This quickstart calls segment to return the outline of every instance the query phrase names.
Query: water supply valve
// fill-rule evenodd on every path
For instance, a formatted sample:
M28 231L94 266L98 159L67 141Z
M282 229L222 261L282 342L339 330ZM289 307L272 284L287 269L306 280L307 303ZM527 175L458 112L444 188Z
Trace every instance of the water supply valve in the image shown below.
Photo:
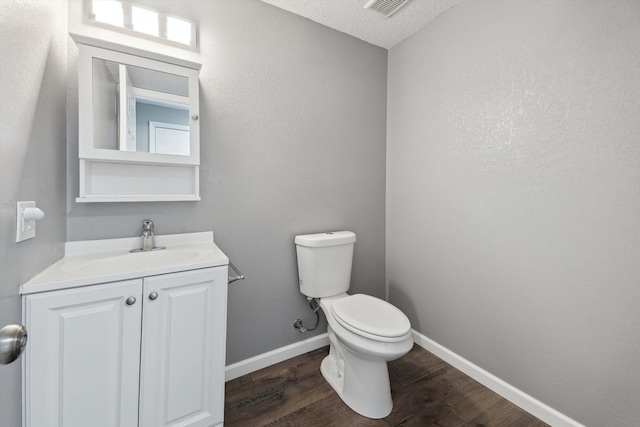
M308 328L304 327L303 322L300 318L296 319L293 325L296 330L297 328L299 332L302 333L315 330L318 326L320 319L319 315L319 311L320 307L318 303L315 299L309 297L307 298L309 305L312 310L316 315L316 322L313 328Z

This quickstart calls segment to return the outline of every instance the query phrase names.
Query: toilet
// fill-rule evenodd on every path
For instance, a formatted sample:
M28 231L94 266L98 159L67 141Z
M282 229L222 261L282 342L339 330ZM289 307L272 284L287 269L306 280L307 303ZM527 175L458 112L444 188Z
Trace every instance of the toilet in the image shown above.
M393 409L387 363L408 353L413 345L410 321L399 309L383 300L363 294L349 295L353 251L356 237L350 230L295 236L298 265L299 284L301 293L317 300L328 321L328 334L330 342L329 355L321 362L321 373L345 403L356 412L368 418L378 419L387 416Z

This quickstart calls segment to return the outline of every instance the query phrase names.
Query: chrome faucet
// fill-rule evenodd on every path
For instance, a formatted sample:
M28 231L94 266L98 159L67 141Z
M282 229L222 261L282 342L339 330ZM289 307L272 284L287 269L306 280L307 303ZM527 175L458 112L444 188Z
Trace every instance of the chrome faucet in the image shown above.
M144 220L143 223L142 234L141 239L142 237L142 251L149 251L153 250L155 246L155 242L154 227L153 221L149 220Z
M165 247L157 247L155 244L154 226L153 221L149 220L143 220L142 235L141 234L142 244L141 248L131 250L130 252L142 252L158 250L165 249Z

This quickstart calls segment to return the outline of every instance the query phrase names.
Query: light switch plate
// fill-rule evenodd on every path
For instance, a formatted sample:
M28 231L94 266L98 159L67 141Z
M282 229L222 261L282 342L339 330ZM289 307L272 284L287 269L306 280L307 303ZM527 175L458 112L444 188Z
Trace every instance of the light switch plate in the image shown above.
M20 242L35 237L36 233L36 220L29 220L25 221L23 215L24 209L30 207L36 207L36 201L17 201L17 211L16 234L16 242Z

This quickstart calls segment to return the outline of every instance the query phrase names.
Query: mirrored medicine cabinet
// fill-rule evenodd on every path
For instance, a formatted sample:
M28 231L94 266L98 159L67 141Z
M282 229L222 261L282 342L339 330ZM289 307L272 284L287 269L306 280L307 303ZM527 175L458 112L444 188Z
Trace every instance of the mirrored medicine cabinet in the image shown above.
M78 202L110 202L199 200L199 165L200 161L199 114L199 64L83 36L71 34L78 45L79 141L80 181Z

